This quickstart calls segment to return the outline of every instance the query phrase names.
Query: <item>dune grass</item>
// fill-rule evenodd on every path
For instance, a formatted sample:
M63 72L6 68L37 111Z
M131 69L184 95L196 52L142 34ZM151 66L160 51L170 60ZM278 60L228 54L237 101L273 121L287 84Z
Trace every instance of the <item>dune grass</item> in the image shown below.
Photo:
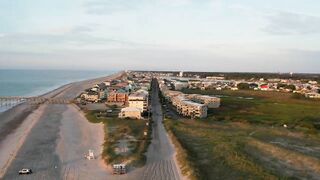
M114 114L109 117L104 116L100 111L86 111L86 116L90 123L103 123L105 130L105 141L103 145L104 146L102 155L105 160L107 164L121 163L126 162L130 162L131 165L138 166L144 165L146 158L144 154L146 152L147 148L151 141L151 125L146 126L146 121L144 120L123 119L117 118ZM116 150L118 146L119 141L119 140L128 139L128 153L118 153ZM147 136L144 135L144 131L148 132Z
M280 150L300 153L304 156L319 157L319 153L315 151L304 151L303 147L307 145L310 148L316 149L319 144L319 130L316 125L320 120L320 102L297 97L287 93L251 91L214 91L184 90L184 93L193 93L213 95L222 95L222 106L217 109L210 109L208 119L186 120L185 118L177 119L167 119L165 124L182 148L181 152L187 153L183 157L183 161L184 166L192 169L197 179L287 179L291 177L286 170L280 160L273 162L274 166L269 166L271 165L262 159L273 156L270 154L264 154L252 148L249 143L252 138L258 141L269 144L271 148ZM274 141L286 143L271 144L269 143ZM288 129L282 126L287 123Z
M316 101L307 99L296 98L296 95L288 93L255 91L222 91L208 90L204 91L194 90L184 90L185 93L198 93L212 95L222 95L222 104L221 108L209 110L208 113L209 115L206 121L216 120L221 121L233 121L255 123L271 125L277 126L281 126L285 124L289 126L289 128L302 130L308 133L317 133L319 129L318 125L320 122L320 101Z
M237 179L240 177L244 179L275 179L275 177L272 173L265 169L260 165L256 163L244 149L245 145L245 139L248 134L244 131L238 131L210 125L196 120L190 120L176 123L170 123L170 128L178 141L187 153L187 160L192 163L195 174L198 179ZM173 121L172 119L167 121Z

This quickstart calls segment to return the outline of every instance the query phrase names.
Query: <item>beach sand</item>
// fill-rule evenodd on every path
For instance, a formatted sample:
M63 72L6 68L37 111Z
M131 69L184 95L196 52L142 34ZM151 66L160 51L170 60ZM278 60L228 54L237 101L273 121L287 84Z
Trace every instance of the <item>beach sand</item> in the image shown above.
M0 178L7 179L62 179L66 173L66 167L72 167L72 161L80 152L82 160L84 151L88 151L88 146L99 153L102 149L101 145L103 142L103 125L89 124L79 111L75 109L74 105L60 104L44 104L39 107L22 104L13 108L6 112L0 114L0 124L2 136L0 140ZM123 71L111 76L78 82L72 83L59 88L43 95L43 97L56 98L64 98L69 99L77 97L82 91L93 86L95 84L108 80L114 79L122 75ZM18 171L22 168L31 168L35 173L28 176L18 176ZM78 165L79 169L87 169L89 164L83 163L82 166ZM100 162L90 164L100 164L96 166L103 168L104 164ZM68 154L76 153L68 159ZM72 124L76 126L78 122L79 126L71 127ZM92 166L96 171L99 168ZM72 143L78 145L72 147ZM92 178L96 175L92 173ZM70 148L67 144L71 143Z
M88 122L83 113L73 105L68 105L67 110L63 113L62 120L61 119L62 124L60 127L60 137L58 141L57 148L57 153L61 161L61 171L62 179L104 179L110 175L106 169L104 162L101 156L102 150L102 144L104 141L104 125L101 123L95 124ZM84 158L84 155L87 154L89 149L93 150L95 156L95 160L88 160Z

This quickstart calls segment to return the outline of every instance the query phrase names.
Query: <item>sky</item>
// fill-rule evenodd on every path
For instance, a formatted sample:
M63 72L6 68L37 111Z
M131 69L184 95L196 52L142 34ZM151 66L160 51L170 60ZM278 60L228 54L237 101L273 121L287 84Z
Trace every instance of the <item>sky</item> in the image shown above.
M172 0L38 0L0 0L0 69L74 69L97 70L179 70L192 71L283 72L295 72L320 73L320 1L315 0Z

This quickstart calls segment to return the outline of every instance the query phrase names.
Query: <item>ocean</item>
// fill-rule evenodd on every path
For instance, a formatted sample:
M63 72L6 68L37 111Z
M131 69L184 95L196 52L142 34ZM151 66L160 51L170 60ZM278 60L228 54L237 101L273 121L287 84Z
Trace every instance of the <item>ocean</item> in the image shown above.
M69 70L0 70L0 96L34 96L41 95L47 92L55 89L63 85L76 81L80 81L82 80L105 76L115 73L117 71L91 71ZM2 112L13 106L0 107L0 112Z

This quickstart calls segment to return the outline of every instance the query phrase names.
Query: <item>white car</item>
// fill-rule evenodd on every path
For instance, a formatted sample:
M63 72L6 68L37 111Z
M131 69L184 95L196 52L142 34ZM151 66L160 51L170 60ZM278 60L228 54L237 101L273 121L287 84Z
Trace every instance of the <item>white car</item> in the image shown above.
M19 171L19 175L28 174L32 174L32 170L30 169L22 169Z

